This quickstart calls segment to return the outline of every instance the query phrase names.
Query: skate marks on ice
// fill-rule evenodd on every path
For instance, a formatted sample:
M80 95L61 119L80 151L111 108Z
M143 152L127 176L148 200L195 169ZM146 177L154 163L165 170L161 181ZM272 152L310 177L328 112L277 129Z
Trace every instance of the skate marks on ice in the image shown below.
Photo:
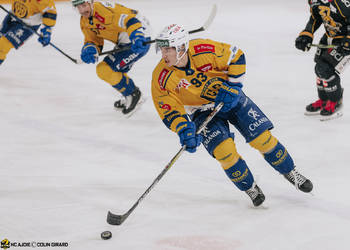
M316 118L320 120L321 121L328 121L332 120L337 119L343 116L343 113L341 109L337 111L333 114L328 116L323 116L319 114L321 113L315 113L305 112L304 115L311 118Z

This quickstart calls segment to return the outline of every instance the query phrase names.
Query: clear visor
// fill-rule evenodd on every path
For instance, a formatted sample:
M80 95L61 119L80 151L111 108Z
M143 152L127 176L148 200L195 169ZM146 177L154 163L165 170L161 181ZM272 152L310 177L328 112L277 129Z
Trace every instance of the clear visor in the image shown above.
M169 40L157 39L155 39L156 44L155 49L156 47L156 53L158 53L162 47L170 47L170 45Z

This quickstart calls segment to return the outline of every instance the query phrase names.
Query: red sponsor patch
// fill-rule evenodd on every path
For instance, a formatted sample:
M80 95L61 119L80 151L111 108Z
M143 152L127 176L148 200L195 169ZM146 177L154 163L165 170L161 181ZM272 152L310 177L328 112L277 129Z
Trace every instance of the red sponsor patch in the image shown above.
M215 46L211 44L200 44L195 46L194 45L195 53L209 52L211 52L215 53Z
M103 26L99 24L96 24L96 28L100 30L104 30L107 29Z
M171 106L168 104L164 104L160 106L162 107L160 108L170 111L171 110Z
M204 65L203 65L197 68L197 70L204 72L209 72L207 71L212 70L212 64L206 64Z
M169 70L165 69L163 69L159 75L158 81L160 89L163 90L165 90L164 86L164 82L167 74L169 73Z
M105 18L98 14L98 12L95 12L95 16L94 17L99 21L103 23L105 23Z

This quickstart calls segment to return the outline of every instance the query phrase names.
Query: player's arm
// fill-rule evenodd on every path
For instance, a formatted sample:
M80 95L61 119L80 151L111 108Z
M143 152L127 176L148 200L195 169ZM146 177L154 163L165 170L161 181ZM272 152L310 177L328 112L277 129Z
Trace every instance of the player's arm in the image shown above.
M156 69L153 73L152 82L152 98L156 109L161 119L167 128L177 133L177 128L180 123L188 121L187 115L183 105L176 97L168 92L164 87L169 79L167 79L170 73L165 71L161 70L160 71Z
M244 52L236 46L224 43L220 43L214 42L215 46L215 54L212 55L212 59L215 63L215 70L227 72L228 77L228 81L232 83L242 83L246 72L246 62Z
M55 5L54 0L36 0L38 5L38 7L42 14L42 21L43 25L50 27L52 27L56 24L57 14L56 8Z
M136 17L136 13L134 10L135 14L131 14L121 13L119 18L118 19L118 26L126 31L132 44L131 43L131 48L134 53L137 53L142 54L147 52L149 48L149 45L145 44L144 44L148 39L146 38L142 28L142 24L140 20Z
M82 61L88 64L91 63L96 63L98 60L98 56L101 52L103 48L104 41L103 38L97 37L96 33L92 31L86 23L87 21L82 17L81 16L81 21L80 26L81 24L81 29L84 35L84 44L81 51L81 57Z
M38 7L42 14L42 22L43 26L40 30L40 35L41 35L38 39L38 40L43 46L47 46L50 42L51 40L52 28L56 23L57 13L54 2L53 0L36 0L37 2Z
M314 7L310 7L310 12L311 14L309 20L306 25L305 29L300 33L295 42L295 44L296 48L301 50L304 51L308 51L311 47L311 46L313 39L313 35L316 30L320 27L322 23L322 19L319 14L318 11L318 7L316 6Z

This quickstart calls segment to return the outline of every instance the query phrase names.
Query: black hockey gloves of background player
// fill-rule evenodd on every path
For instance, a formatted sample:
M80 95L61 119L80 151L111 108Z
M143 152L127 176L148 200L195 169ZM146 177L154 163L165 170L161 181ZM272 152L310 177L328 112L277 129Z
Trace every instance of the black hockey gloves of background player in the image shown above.
M313 39L313 35L311 33L307 32L304 31L303 33L302 31L296 39L295 44L296 48L301 50L304 51L308 51L310 50Z

